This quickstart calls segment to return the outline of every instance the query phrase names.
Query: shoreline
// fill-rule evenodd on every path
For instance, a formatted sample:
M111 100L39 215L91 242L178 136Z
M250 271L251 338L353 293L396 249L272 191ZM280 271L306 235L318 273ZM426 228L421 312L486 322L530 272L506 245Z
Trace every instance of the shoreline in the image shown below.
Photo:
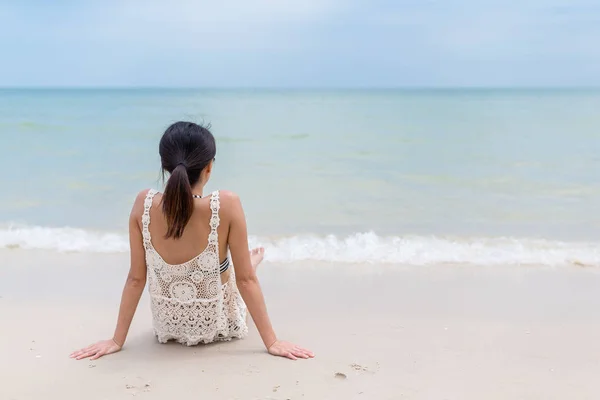
M288 266L265 262L258 273L274 326L280 338L293 341L316 352L316 359L295 362L266 355L253 324L246 340L192 347L175 344L159 345L152 334L148 298L143 295L124 350L93 362L69 360L68 354L75 349L112 335L120 294L128 268L128 254L65 254L46 252L12 251L9 258L3 251L0 273L0 353L0 374L8 379L0 387L0 398L10 400L129 399L133 395L146 399L164 399L197 393L215 399L308 399L331 398L358 399L508 399L595 399L600 388L597 378L600 326L598 318L600 274L596 269L531 267L461 267L359 266L344 269L325 263Z
M408 265L428 267L438 265L501 266L590 267L600 267L600 255L597 241L588 239L584 241L548 239L539 237L473 236L445 236L425 235L381 236L372 231L340 235L301 234L290 236L249 236L249 247L266 247L266 261L288 265L301 263L327 263L345 265L373 265L384 264L389 266ZM111 255L129 253L128 235L67 228L50 228L34 227L10 230L0 230L0 258L15 257L24 252L56 254Z

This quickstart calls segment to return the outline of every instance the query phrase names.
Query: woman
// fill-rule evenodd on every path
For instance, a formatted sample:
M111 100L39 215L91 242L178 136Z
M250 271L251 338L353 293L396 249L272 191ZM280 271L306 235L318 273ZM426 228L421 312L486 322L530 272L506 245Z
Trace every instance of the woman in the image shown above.
M159 150L163 173L170 173L163 195L151 189L142 191L135 200L129 220L131 265L122 296L117 325L112 339L101 341L71 354L77 360L87 358L94 359L122 350L129 328L147 279L149 284L154 332L161 344L173 339L188 346L245 337L248 331L246 323L246 304L269 354L293 359L314 357L313 353L291 343L278 340L271 325L255 269L262 260L264 249L248 250L246 221L240 200L233 192L217 191L205 197L203 190L211 175L216 149L214 137L207 128L188 122L177 122L168 128L160 141ZM231 253L232 268L227 254Z

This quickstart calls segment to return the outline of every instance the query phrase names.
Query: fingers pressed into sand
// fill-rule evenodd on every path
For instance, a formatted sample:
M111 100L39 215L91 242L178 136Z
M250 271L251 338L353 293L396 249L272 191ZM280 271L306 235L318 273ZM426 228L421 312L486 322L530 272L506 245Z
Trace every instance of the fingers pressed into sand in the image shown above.
M80 360L86 358L87 358L96 353L96 351L94 350L90 350L76 357L76 360Z
M311 358L310 352L301 348L294 348L292 351L293 354L297 357L298 357L306 359Z
M75 358L89 351L92 347L93 346L88 346L88 347L78 350L74 352L70 355L71 358Z

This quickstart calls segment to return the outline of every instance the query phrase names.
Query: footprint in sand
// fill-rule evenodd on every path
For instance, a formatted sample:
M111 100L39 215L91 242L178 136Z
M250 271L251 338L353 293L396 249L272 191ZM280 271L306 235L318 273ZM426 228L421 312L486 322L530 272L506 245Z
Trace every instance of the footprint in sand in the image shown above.
M133 396L146 392L150 392L151 388L151 384L140 377L134 379L126 379L131 383L126 383L125 386L126 391Z
M355 363L351 364L350 367L356 371L367 371L369 370L365 367Z
M366 372L374 374L375 373L379 371L380 366L378 362L377 362L374 369L366 367L362 365L356 363L350 364L350 367L356 371L361 372Z
M339 372L336 372L334 375L335 378L338 379L343 380L347 379L347 375L343 373Z
M353 363L348 366L355 371L360 372L365 372L369 373L374 374L379 370L379 363L376 363L376 367L374 371L366 367L356 363ZM340 380L344 380L348 378L348 376L344 373L340 372L336 372L334 375L335 378Z

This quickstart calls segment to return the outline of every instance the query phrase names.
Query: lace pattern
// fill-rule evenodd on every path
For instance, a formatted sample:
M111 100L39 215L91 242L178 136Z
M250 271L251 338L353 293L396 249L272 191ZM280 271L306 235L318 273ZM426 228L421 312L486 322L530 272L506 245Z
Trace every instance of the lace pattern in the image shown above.
M164 343L172 339L189 346L221 340L246 337L248 330L246 323L246 308L235 283L235 273L232 267L227 283L221 285L218 234L220 201L218 190L211 194L210 205L211 209L210 230L207 247L197 256L182 264L173 265L166 263L153 246L149 229L150 221L150 210L156 191L150 190L145 199L142 220L142 230L148 273L149 289L154 330L159 342Z

